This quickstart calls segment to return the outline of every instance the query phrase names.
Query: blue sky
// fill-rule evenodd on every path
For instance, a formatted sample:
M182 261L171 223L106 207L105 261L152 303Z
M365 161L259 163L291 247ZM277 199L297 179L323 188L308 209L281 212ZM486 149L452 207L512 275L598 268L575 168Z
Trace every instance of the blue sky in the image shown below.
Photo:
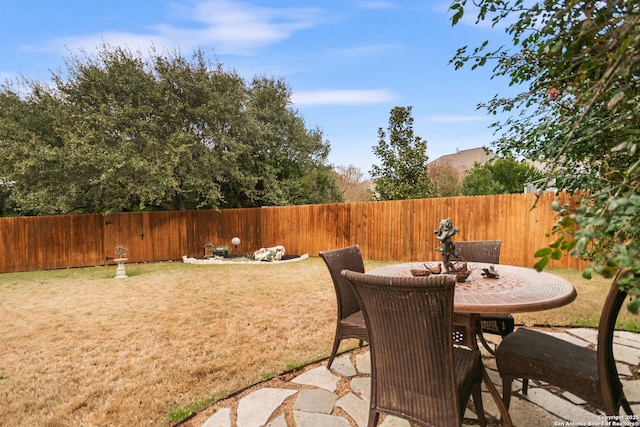
M453 28L449 22L448 1L431 0L413 1L299 0L246 0L115 0L96 2L84 1L0 0L0 81L20 75L40 81L49 81L53 69L64 68L64 59L81 51L94 52L99 44L121 45L147 53L150 47L178 49L187 58L198 47L213 61L217 58L230 70L234 70L247 79L259 74L284 79L293 91L293 102L309 128L319 128L331 145L330 163L337 166L355 165L366 175L377 160L371 149L378 143L378 128L387 128L390 109L396 106L413 106L414 133L427 141L430 160L461 150L487 145L495 138L489 124L496 119L475 107L508 89L506 81L490 80L489 70L456 70L448 62L460 46L478 44L486 39L505 39L502 30L474 24L471 18Z

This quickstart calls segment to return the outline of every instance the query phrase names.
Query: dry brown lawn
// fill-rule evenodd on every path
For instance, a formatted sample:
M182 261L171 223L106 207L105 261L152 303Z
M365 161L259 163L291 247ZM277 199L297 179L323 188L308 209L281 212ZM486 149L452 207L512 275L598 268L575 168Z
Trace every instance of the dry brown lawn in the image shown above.
M329 274L319 257L302 261L273 265L197 265L174 263L127 265L128 279L115 279L115 266L36 272L0 274L0 337L0 425L23 426L164 426L173 425L181 414L202 409L214 401L277 374L328 357L334 333L335 297ZM594 325L609 282L598 280L584 281L573 271L554 271L573 280L579 292L578 301L561 309L515 317L516 321L532 325ZM370 269L386 263L368 261L365 268ZM342 349L353 347L356 342L348 341ZM638 318L625 314L633 324Z

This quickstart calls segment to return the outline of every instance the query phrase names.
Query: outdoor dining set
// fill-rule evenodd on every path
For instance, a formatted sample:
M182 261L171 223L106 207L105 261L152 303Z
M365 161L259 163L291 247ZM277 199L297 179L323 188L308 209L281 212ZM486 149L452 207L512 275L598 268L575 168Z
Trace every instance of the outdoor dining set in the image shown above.
M454 241L455 227L444 219L436 233L442 260L394 264L365 271L363 258L358 245L318 253L327 266L335 287L338 308L335 337L328 365L333 363L342 340L350 338L369 345L372 369L369 408L369 427L377 426L381 415L393 415L423 426L461 426L467 405L472 401L478 424L486 426L481 389L486 387L500 412L501 421L504 426L512 425L509 409L513 379L522 379L522 392L526 394L529 380L542 381L578 396L606 415L614 426L620 420L636 420L619 381L613 350L613 333L618 314L627 296L614 279L602 308L596 349L586 348L525 327L516 328L512 314L545 310L570 304L576 297L576 290L570 282L553 274L499 263L501 241ZM481 344L495 360L502 383L502 395L488 376L479 349ZM500 339L498 346L488 343L484 334L498 335Z

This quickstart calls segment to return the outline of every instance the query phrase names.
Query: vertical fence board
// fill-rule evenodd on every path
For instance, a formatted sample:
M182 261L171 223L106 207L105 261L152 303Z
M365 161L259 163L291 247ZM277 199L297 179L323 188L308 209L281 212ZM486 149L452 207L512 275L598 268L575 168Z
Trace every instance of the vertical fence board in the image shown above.
M69 238L67 254L68 258L64 266L68 268L71 267L80 267L100 265L104 263L103 246L104 248L104 238L103 215L68 215L69 223ZM58 265L53 268L60 268Z
M0 242L0 246L2 249L2 265L0 265L1 272L18 271L26 271L34 268L29 266L28 262L29 258L29 252L30 248L28 239L26 237L26 231L30 221L20 218L2 218L2 242Z
M14 267L14 263L16 259L15 252L19 249L14 246L15 238L15 229L17 226L15 218L5 218L0 223L0 272L7 271L17 271Z

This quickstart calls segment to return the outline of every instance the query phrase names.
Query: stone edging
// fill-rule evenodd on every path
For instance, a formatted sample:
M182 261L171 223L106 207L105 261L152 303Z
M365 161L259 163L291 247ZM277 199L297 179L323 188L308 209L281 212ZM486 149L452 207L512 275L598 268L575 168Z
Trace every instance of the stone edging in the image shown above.
M238 264L267 265L271 265L291 262L295 262L303 260L309 258L308 254L304 254L299 257L285 260L273 261L257 261L253 260L247 261L234 261L223 259L217 258L203 259L189 258L186 256L182 257L184 263L191 264L216 264L214 265L223 264Z

